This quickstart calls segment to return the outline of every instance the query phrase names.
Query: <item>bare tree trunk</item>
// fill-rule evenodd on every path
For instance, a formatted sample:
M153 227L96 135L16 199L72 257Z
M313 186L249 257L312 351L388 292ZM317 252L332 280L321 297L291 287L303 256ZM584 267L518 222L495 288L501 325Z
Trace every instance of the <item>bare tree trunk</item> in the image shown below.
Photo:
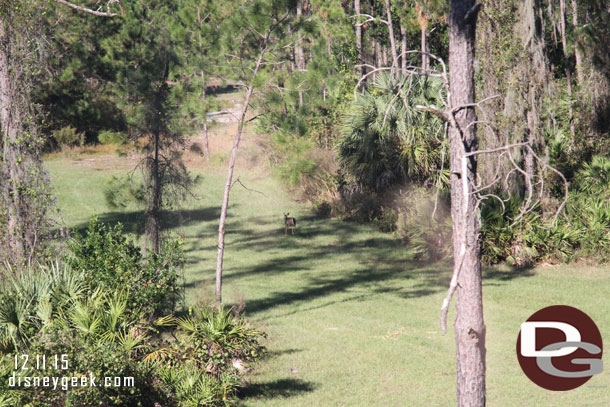
M372 53L371 57L372 61L372 65L379 67L379 60L377 55L378 53L378 46L376 41L374 37L371 37L371 49ZM376 73L374 73L370 76L372 76L372 80L375 81L376 79Z
M401 67L402 73L406 75L407 65L407 58L406 54L407 48L407 35L406 28L405 26L401 24L400 30L401 40Z
M565 0L560 0L560 26L562 45L564 58L564 62L567 85L568 94L571 100L573 94L572 85L571 72L569 66L569 60L567 40L566 27L566 7ZM575 139L575 134L574 115L572 105L570 100L569 108L570 124L570 130L573 142Z
M534 114L531 109L526 109L526 121L527 125L525 128L526 133L524 139L532 148L523 148L524 160L524 170L528 181L534 179L535 166L535 162L532 149L534 146L534 137L533 133L537 130L534 121ZM534 192L532 183L525 181L525 197L533 196Z
M14 88L11 83L10 72L10 52L11 42L4 15L0 12L0 128L2 135L3 154L2 158L3 176L2 182L3 202L7 220L7 228L6 235L8 240L9 250L8 257L20 261L24 259L25 245L23 233L22 196L20 182L23 178L23 168L19 166L19 159L21 155L21 143L17 140L19 136L17 126L14 122L15 118Z
M575 52L576 68L577 77L579 86L584 86L584 78L583 57L580 48L576 40L574 48ZM578 30L578 5L576 0L571 0L573 15L572 21L575 32Z
M468 152L477 151L476 124L477 116L473 107L461 107L475 102L474 66L476 17L480 5L475 5L475 0L451 0L449 46L450 86L449 105L453 110L449 132L451 159L451 211L453 222L454 274L452 285L456 290L456 319L454 324L457 359L457 397L459 407L480 407L485 405L486 398L485 387L485 340L486 330L483 318L482 285L480 254L480 215L473 191L476 184L477 165L476 154L467 156Z
M206 106L204 119L203 124L204 146L204 153L207 162L210 158L209 145L208 129L207 122L207 106ZM205 105L207 97L206 92L207 92L205 72L201 72L202 84L203 88L202 93L202 101Z
M295 46L295 55L296 59L297 69L301 72L305 71L305 61L303 49L303 38L300 31L297 36L297 40ZM303 9L303 0L297 0L296 7L296 11L297 19L300 19L302 17ZM299 105L301 108L304 104L303 93L300 89L298 93L299 99Z
M152 200L147 219L147 229L151 246L151 250L155 253L159 254L160 240L160 231L161 187L159 169L159 146L160 138L159 131L156 129L154 136L154 153L150 170L150 177L152 178L153 190L153 200Z
M428 41L429 34L427 30L427 28L422 27L421 32L421 48L422 52L427 53L429 52ZM422 54L422 71L426 73L429 69L429 63L430 59L428 55L426 54Z
M362 51L362 27L360 24L356 24L356 48L358 56L358 64L364 64L364 59ZM354 9L357 16L361 13L360 0L354 0ZM361 78L365 74L365 70L362 65L359 69Z
M219 306L222 302L222 279L223 265L225 228L230 192L233 182L232 178L238 149L242 133L246 115L254 89L251 83L247 88L246 96L239 119L237 131L234 140L230 158L221 211L218 233L218 244L216 274L216 301ZM261 50L251 78L255 78L261 66L265 54L267 50L265 43Z
M389 0L385 0L385 8L387 17L389 34L390 43L392 59L392 67L397 69L398 65L398 58L394 32L390 2ZM395 72L392 73L395 74Z

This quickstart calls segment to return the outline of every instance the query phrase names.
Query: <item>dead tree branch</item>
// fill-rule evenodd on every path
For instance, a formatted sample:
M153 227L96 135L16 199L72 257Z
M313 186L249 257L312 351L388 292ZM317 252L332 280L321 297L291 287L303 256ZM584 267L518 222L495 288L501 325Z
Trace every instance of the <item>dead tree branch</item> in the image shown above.
M52 0L58 3L67 6L73 9L93 15L103 17L114 17L118 15L116 13L106 12L102 12L98 10L94 10L80 6L65 0ZM119 0L112 0L107 3L108 9L110 4L115 3L119 3Z

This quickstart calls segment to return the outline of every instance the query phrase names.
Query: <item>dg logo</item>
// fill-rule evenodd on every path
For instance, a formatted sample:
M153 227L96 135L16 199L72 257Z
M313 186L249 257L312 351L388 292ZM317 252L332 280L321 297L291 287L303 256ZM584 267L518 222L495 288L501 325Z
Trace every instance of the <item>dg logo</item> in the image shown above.
M526 322L522 323L516 346L518 360L523 371L534 383L548 390L561 391L571 390L584 384L594 375L603 372L602 352L603 344L599 330L591 318L583 312L575 308L562 305L555 305L540 310L533 314Z

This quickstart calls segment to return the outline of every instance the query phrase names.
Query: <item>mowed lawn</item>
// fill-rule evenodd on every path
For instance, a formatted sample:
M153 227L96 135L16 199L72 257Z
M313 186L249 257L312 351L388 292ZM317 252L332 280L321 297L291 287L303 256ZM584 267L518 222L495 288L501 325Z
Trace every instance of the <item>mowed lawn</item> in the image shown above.
M245 303L245 313L253 325L267 332L269 355L248 378L250 384L244 391L243 405L249 406L455 406L455 348L452 328L453 312L449 316L451 328L446 336L440 336L439 311L449 281L451 265L444 263L426 264L413 261L408 249L388 236L365 226L332 220L316 219L260 166L235 170L248 191L237 183L232 191L225 250L224 298L227 303ZM515 346L520 324L541 307L556 304L575 305L594 319L607 343L610 338L610 266L569 265L520 270L503 267L486 270L484 284L485 314L487 329L487 393L489 406L610 406L610 367L580 388L569 392L550 392L537 387L524 376L517 362ZM172 213L167 231L184 235L187 261L185 275L188 303L211 298L213 294L218 222L225 172L220 163L192 170L202 178L195 191L195 195ZM105 181L114 175L127 173L127 169L105 164L103 155L88 163L60 156L46 161L64 224L75 229L84 228L92 215L97 214L103 221L122 221L130 233L138 234L142 212L134 208L121 211L111 210L105 204L103 190ZM296 235L284 235L282 212L290 212L298 221Z

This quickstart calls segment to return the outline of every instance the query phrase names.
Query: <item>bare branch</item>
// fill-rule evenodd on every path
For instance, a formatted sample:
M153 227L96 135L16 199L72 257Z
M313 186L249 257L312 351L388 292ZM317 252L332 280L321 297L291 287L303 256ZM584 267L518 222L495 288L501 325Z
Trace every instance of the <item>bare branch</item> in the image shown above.
M464 245L461 250L460 257L460 262L458 267L454 269L454 271L447 294L443 302L441 310L441 327L443 336L447 333L447 316L451 300L457 288L458 284L458 278L463 265L466 250Z
M444 112L440 110L433 106L428 106L416 105L415 108L422 111L431 113L437 116L446 122L450 122L449 116Z
M52 0L57 3L62 4L69 7L79 11L87 13L92 15L104 17L114 17L118 15L116 13L106 12L102 12L83 7L70 2L65 0ZM108 3L115 3L113 2L119 3L119 0L115 0Z
M239 175L231 185L231 189L235 183L239 183L243 188L249 191L258 193L264 196L268 196L266 194L260 191L249 188L244 185L241 181Z
M458 106L453 108L451 112L456 113L461 110L465 108L474 107L480 107L480 105L490 100L500 97L502 95L494 95L483 99L480 101L476 103L467 104Z
M380 18L373 17L373 16L368 14L364 14L360 14L351 16L351 18L365 17L367 18L366 20L361 22L358 22L354 25L358 26L362 26L367 23L369 22L373 22L378 21L384 24L389 26L389 21L384 20Z
M508 151L512 148L529 145L529 142L525 142L521 143L517 143L492 149L482 150L470 151L472 152L465 153L465 157L468 157L479 154L492 153L502 151Z

